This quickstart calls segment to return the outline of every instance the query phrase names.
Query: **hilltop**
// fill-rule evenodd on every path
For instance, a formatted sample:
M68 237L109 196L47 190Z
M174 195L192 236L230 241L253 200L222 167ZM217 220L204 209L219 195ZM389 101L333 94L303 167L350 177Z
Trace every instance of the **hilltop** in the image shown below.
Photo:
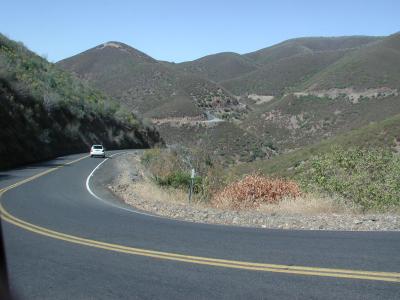
M336 62L320 72L316 74L305 83L302 87L311 90L325 90L335 88L341 88L352 87L357 90L369 88L375 88L386 87L396 89L400 87L400 33L397 33L377 41L359 49L348 53Z
M203 116L205 111L212 112L218 115L235 112L241 109L235 97L222 87L200 76L181 72L169 64L160 62L141 52L127 45L117 42L107 42L72 57L62 60L56 64L62 68L73 72L79 77L88 81L94 86L111 96L116 98L122 105L146 117L155 118L192 116Z
M353 36L343 37L310 37L291 39L275 45L249 53L241 55L236 53L227 52L210 55L193 61L177 64L177 67L184 71L199 75L219 83L227 89L236 95L247 95L251 94L268 95L278 95L305 81L342 57L347 53L366 45L383 39L383 37Z
M345 55L346 50L331 50L333 51L315 52L307 52L283 58L276 61L272 61L266 64L254 71L226 81L222 81L221 85L238 95L247 95L252 94L263 95L280 96L291 89L338 60Z
M382 39L384 37L356 36L344 36L340 37L304 37L287 40L275 45L243 55L262 65L293 56L319 52L329 51L346 50L354 49L359 47Z
M219 82L237 77L256 70L259 66L256 62L251 59L236 53L230 52L225 52L206 56L202 58L193 61L180 63L181 64L175 64L175 67L180 70L185 72L202 76L215 82Z

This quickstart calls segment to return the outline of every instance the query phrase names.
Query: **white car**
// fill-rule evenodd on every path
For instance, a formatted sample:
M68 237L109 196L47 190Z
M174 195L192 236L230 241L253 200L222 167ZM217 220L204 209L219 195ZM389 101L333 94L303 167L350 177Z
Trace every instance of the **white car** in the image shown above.
M90 156L93 157L97 156L105 158L105 148L101 145L93 145L91 148L90 152Z

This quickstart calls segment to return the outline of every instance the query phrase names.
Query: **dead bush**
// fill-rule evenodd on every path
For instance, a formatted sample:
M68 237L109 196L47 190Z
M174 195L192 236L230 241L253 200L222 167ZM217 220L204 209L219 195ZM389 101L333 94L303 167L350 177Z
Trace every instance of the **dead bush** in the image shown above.
M216 193L211 202L216 208L228 208L237 210L244 209L251 209L258 208L261 204L268 203L276 203L285 198L295 198L301 195L300 189L297 183L293 181L282 179L275 179L253 174L254 175L249 175L238 181L231 183L218 193Z

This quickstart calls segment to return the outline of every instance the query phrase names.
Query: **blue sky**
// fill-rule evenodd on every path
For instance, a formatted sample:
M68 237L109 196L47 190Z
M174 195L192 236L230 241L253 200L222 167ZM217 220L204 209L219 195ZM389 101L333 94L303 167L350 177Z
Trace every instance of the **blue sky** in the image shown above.
M226 51L245 53L260 49L290 38L305 36L374 35L386 35L400 31L400 0L358 0L336 1L312 0L246 1L224 0L172 1L164 0L128 1L116 0L76 1L38 0L34 1L6 0L1 5L0 32L15 40L21 41L32 50L54 62L78 53L104 42L112 40L126 43L158 59L178 62L195 59L209 54Z

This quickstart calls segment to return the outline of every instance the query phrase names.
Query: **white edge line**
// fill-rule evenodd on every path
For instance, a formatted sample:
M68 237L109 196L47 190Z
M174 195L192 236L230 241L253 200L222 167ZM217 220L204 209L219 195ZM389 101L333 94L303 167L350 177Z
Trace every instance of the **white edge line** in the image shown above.
M99 167L104 163L111 157L118 155L121 155L127 153L125 152L120 152L109 156L109 157L105 159L96 166L89 175L86 180L86 188L91 195L98 200L110 206L112 206L119 209L135 213L152 217L162 218L165 219L165 217L146 213L127 208L114 204L109 201L103 199L95 194L90 187L90 180L91 178Z

